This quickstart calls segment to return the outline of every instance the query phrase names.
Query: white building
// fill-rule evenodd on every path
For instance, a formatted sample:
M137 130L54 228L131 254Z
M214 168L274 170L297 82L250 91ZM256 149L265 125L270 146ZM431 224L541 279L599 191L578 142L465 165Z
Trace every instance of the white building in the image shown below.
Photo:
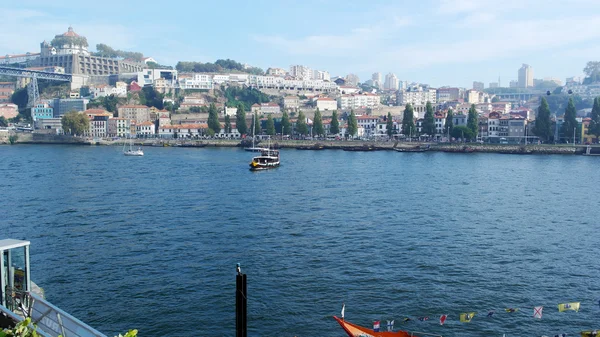
M286 71L285 69L281 68L268 68L266 73L267 75L276 76L285 76L287 72Z
M355 109L364 108L375 108L379 107L380 103L380 96L375 94L369 93L364 93L362 94L358 94L342 95L338 100L339 104L337 105L343 110Z
M127 84L123 82L117 82L114 87L107 85L102 85L90 86L89 91L90 89L90 95L94 98L103 97L113 95L117 97L127 97Z
M518 86L522 88L524 88L533 87L534 85L533 70L531 66L527 64L523 64L521 68L518 71Z
M330 76L329 72L325 71L317 70L313 70L311 79L313 80L317 80L330 81Z
M386 76L385 85L384 84L384 89L388 90L392 90L394 91L399 89L398 82L399 82L397 77L396 75L392 73L388 73Z
M432 105L437 103L436 98L437 100L436 90L429 88L425 88L418 86L420 87L412 87L407 89L399 90L397 97L397 101L399 105L404 105L408 104L417 105L425 105L429 101Z
M155 80L160 79L164 79L168 81L169 85L173 85L177 80L177 70L165 69L143 69L142 71L137 73L137 83L141 86L147 86L154 85Z
M185 90L192 89L197 89L210 90L214 88L213 81L213 76L209 74L203 73L196 73L190 78L186 78L179 81L180 88Z
M301 65L292 65L291 67L290 65L290 70L289 74L295 78L301 80L308 80L312 79L313 74L312 73L312 69L308 67Z
M337 101L331 98L327 97L321 97L323 98L318 98L316 101L316 105L319 110L324 111L330 111L337 110L338 105Z
M137 123L136 126L136 135L138 138L142 138L153 137L155 134L155 125L154 123L150 121L145 121L147 122Z
M297 96L287 96L283 98L284 102L284 109L288 111L296 111L299 109L300 105L299 97Z

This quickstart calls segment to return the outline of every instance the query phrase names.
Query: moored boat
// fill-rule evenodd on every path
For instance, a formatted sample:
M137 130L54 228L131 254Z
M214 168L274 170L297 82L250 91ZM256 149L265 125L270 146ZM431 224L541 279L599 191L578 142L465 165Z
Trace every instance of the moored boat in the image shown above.
M401 330L397 331L377 331L368 328L362 327L339 318L337 316L333 316L334 318L340 325L345 331L349 337L417 337L422 335L416 335L416 334Z

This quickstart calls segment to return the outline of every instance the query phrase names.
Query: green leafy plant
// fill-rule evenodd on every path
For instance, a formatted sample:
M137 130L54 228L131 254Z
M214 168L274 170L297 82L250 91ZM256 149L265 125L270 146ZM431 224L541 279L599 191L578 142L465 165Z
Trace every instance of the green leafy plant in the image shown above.
M18 139L18 135L12 135L10 136L9 137L9 143L12 145L16 143Z
M27 318L15 325L14 329L5 329L2 331L0 331L0 337L37 337L40 335L36 331L35 325L31 325L31 318Z

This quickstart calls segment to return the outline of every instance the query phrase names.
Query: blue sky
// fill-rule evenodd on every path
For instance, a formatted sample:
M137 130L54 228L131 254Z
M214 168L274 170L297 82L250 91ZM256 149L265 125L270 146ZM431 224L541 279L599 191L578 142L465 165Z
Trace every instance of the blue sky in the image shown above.
M293 64L301 64L330 72L332 76L356 73L362 81L369 79L373 72L394 73L402 80L422 82L433 86L452 85L470 87L473 81L496 82L500 75L503 84L516 79L518 67L527 62L534 68L534 78L580 76L587 61L600 59L600 0L543 1L537 0L502 0L344 1L333 0L279 1L153 1L111 0L93 1L1 0L0 5L0 55L39 51L39 43L67 30L69 24L80 34L86 36L92 49L97 43L104 43L118 49L139 51L158 60L162 64L175 65L178 60L211 62L219 58L229 58L263 68L274 67L288 68Z

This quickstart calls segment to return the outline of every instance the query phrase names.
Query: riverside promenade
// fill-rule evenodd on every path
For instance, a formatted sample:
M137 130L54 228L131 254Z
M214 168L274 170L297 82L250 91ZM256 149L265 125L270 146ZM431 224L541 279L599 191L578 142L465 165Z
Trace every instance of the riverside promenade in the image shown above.
M308 140L272 140L271 145L277 148L292 148L302 150L322 150L371 151L378 151L382 150L404 152L428 152L432 151L456 153L492 153L515 154L584 154L586 149L586 145L577 145L561 144L557 145L547 144L540 145L536 144L496 144L474 143L447 143L425 142L409 142L387 141L380 142L356 140L348 141L344 140L330 141ZM19 133L17 144L61 144L84 145L103 145L122 146L125 139L117 140L94 139L43 134ZM189 140L161 139L133 139L135 146L188 147L242 147L241 141L233 139ZM594 152L600 152L600 146L594 146ZM267 144L264 140L261 144Z

